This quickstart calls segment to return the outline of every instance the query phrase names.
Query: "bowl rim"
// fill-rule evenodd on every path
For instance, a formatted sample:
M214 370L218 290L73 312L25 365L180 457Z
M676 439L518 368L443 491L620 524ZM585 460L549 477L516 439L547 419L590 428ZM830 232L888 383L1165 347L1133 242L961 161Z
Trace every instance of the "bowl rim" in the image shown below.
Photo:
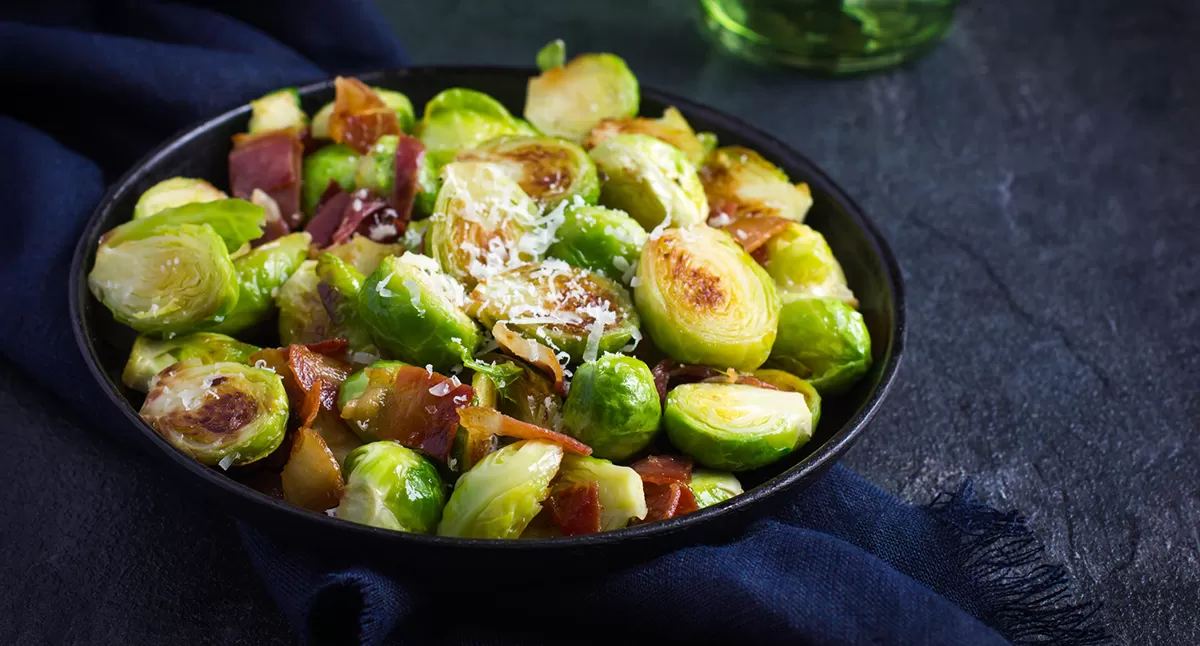
M146 174L148 168L220 123L250 112L249 105L242 105L186 127L143 156L108 188L88 220L73 252L69 285L69 308L75 341L92 375L127 420L139 429L138 438L180 468L174 470L195 486L208 488L206 498L215 493L242 499L272 517L301 523L308 522L322 526L322 530L368 541L390 540L433 547L451 547L470 550L572 550L617 542L639 541L672 534L739 513L786 492L805 480L829 468L867 426L893 385L906 343L906 303L901 269L887 242L858 204L817 165L782 141L735 116L654 88L641 86L641 96L677 107L686 115L698 115L765 144L768 150L755 149L787 167L802 169L806 181L838 202L862 232L883 266L894 309L892 333L879 383L852 417L823 444L803 460L748 491L723 502L680 517L597 534L554 538L513 540L447 537L399 532L350 522L300 508L262 493L186 456L153 431L139 416L101 365L84 323L83 304L91 296L86 284L84 263L99 236L101 223L119 193ZM368 84L422 76L455 75L491 75L526 79L539 73L532 68L480 65L436 65L372 70L355 76ZM333 88L333 78L297 87L301 96ZM224 511L238 515L231 505Z

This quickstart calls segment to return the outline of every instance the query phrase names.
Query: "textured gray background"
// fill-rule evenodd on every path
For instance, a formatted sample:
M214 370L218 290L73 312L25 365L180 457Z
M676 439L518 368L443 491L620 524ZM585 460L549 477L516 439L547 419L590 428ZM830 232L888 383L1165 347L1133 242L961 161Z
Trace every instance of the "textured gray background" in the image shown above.
M1066 563L1082 597L1102 600L1113 633L1123 644L1200 644L1200 466L1196 436L1200 417L1200 214L1198 206L1200 131L1200 5L1182 1L974 2L963 8L949 42L914 66L869 77L832 81L755 68L719 56L697 34L689 0L556 3L475 1L382 4L416 63L529 64L537 46L563 36L573 51L609 49L625 57L643 81L741 116L796 147L826 169L862 203L885 232L905 269L910 305L909 353L898 386L847 463L904 498L920 503L970 475L986 502L1024 510L1056 559ZM0 578L15 594L1 594L0 643L290 643L287 631L244 558L229 521L178 488L141 456L73 428L87 421L60 415L56 402L26 386L18 373L0 368L0 431L9 466L0 501L38 497L46 506L35 516L0 520ZM49 469L62 489L34 492L23 481ZM22 620L62 608L62 621L49 626ZM145 565L129 569L127 553L140 554ZM79 496L95 502L81 515Z

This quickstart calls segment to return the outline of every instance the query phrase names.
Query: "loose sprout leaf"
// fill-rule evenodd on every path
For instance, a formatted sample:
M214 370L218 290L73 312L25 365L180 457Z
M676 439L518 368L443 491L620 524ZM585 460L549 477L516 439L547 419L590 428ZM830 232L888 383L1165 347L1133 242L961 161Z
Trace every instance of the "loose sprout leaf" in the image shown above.
M151 216L121 224L104 234L100 240L101 245L116 246L126 242L146 238L179 225L209 225L224 242L227 250L231 253L261 236L266 216L264 209L243 199L224 199L200 203L191 203L161 211Z
M616 465L606 460L593 457L566 454L563 460L557 479L557 484L582 483L594 483L598 485L601 531L610 531L626 527L632 520L645 518L648 512L643 481L637 472L629 467Z
M249 133L254 134L278 130L289 130L297 133L305 128L308 124L308 117L301 108L299 94L295 88L285 88L266 95L255 100L250 103L252 111L248 126Z
M561 395L565 390L563 368L553 350L541 343L524 338L512 331L502 322L497 322L492 330L493 336L502 348L519 358L526 360L546 372L554 378L555 388Z
M565 42L561 39L557 39L548 43L539 50L536 56L536 64L539 70L544 72L550 69L563 66L566 61L566 51Z
M566 450L579 455L591 455L591 448L572 437L509 417L493 409L472 406L458 410L461 425L477 432L516 438L548 441L561 446Z
M732 473L703 469L698 469L693 472L689 486L699 508L711 506L732 498L743 493L742 485Z
M511 400L512 396L509 391L511 386L523 373L523 369L514 363L506 362L487 362L468 357L464 357L464 364L467 368L487 376L501 395Z
M227 199L227 195L205 180L196 178L174 177L160 182L143 192L135 205L132 218L136 220L153 215L163 210L193 203L199 203Z
M161 341L141 334L135 340L122 375L122 381L129 387L144 393L149 391L151 380L161 371L178 362L191 359L206 363L226 362L245 363L252 354L259 351L258 347L245 343L226 335L208 332L199 332Z

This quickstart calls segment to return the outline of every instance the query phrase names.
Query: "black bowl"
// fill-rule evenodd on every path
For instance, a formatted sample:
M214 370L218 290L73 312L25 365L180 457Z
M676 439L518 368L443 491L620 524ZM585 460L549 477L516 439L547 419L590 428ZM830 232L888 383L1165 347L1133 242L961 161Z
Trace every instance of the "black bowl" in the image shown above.
M338 520L272 499L214 469L202 465L173 448L136 415L143 395L123 387L120 376L135 333L114 322L108 311L89 294L86 281L100 234L129 219L138 195L157 182L172 176L203 177L220 187L227 185L227 158L233 134L246 130L249 107L231 110L178 135L148 155L112 187L93 214L73 257L69 302L77 342L96 379L144 440L152 455L208 499L284 541L368 558L373 564L432 569L541 565L540 571L603 569L643 559L686 545L725 539L817 479L866 427L895 377L905 338L903 289L900 270L881 235L846 193L809 161L777 140L739 120L678 97L643 88L641 113L654 116L671 104L680 110L697 131L715 131L722 145L745 145L782 167L794 181L808 182L815 202L807 222L825 235L841 262L872 336L875 365L851 392L826 400L818 429L808 444L781 462L741 476L747 493L724 503L679 518L613 532L571 538L511 541L446 538L388 531ZM468 87L493 95L518 115L523 105L526 81L535 71L522 69L434 67L383 71L360 76L365 82L405 92L418 107L446 87ZM329 81L300 88L305 109L311 113L333 98L333 83Z

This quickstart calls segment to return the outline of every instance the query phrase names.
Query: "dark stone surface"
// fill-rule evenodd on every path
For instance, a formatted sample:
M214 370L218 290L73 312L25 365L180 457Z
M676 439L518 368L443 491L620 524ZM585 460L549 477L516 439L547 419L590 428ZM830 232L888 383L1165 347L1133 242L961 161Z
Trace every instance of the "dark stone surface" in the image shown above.
M613 50L626 58L644 83L700 100L756 123L810 156L859 199L886 233L905 269L910 305L909 355L897 388L847 463L908 500L922 502L968 475L992 505L1025 510L1055 558L1068 564L1082 597L1103 600L1107 619L1120 644L1200 644L1200 465L1196 438L1200 416L1200 224L1197 191L1200 175L1200 69L1192 48L1200 42L1200 7L1186 2L975 2L965 7L948 42L912 67L846 81L810 79L786 71L757 69L720 56L698 36L686 2L527 3L477 1L383 4L417 63L532 64L532 53L547 40L563 36L573 51ZM139 455L89 434L86 418L64 417L53 398L33 391L12 368L0 368L0 413L5 472L0 504L37 496L46 506L34 517L0 516L0 643L289 643L291 637L245 560L229 521L180 490ZM54 491L33 490L30 475L50 473L59 485ZM126 567L134 553L145 566Z

